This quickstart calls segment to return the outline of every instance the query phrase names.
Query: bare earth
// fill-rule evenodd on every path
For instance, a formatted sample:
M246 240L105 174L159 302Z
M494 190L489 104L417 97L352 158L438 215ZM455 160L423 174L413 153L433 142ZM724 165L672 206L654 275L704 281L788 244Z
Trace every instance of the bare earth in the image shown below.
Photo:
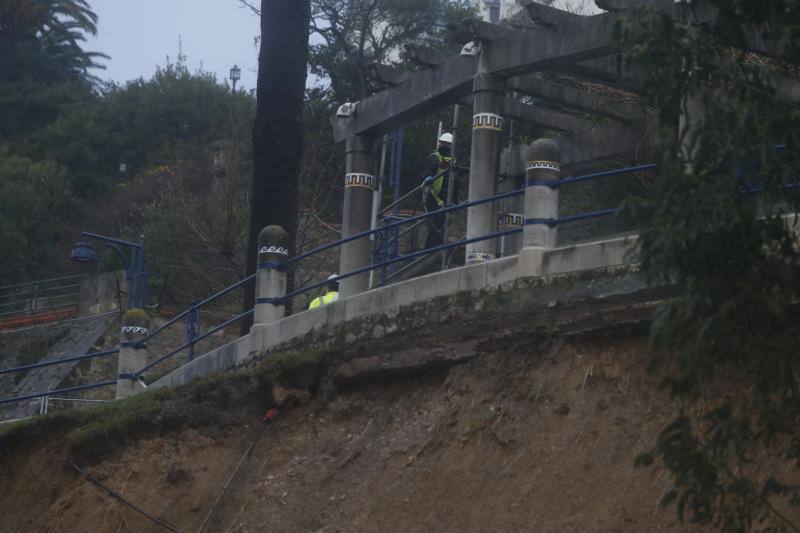
M673 508L661 511L657 503L668 481L659 470L633 468L634 457L646 449L672 414L669 398L645 372L645 341L640 335L612 335L562 341L502 332L480 341L476 357L459 366L417 375L358 384L315 395L292 408L285 408L270 426L260 422L267 406L255 399L224 407L224 423L143 438L96 463L80 465L93 476L151 514L182 531L197 531L243 455L241 467L223 494L203 531L257 532L338 531L388 532L441 531L621 532L700 531L678 522ZM166 531L112 498L71 469L67 448L56 436L0 460L0 531L51 532ZM221 409L200 398L189 410L188 399L186 412ZM463 346L453 343L435 348L458 352Z

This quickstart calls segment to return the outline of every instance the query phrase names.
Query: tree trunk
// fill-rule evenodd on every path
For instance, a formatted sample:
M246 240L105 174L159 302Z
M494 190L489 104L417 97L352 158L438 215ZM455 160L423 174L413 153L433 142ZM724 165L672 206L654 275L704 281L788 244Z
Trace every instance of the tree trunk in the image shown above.
M289 234L289 248L294 253L297 221L297 188L303 145L303 106L307 73L310 12L310 0L261 0L261 35L257 91L257 105L253 136L254 171L250 204L250 219L246 271L247 275L254 273L256 268L258 234L263 227L274 224L284 227ZM250 284L244 298L244 310L252 308L254 303L254 286ZM243 323L243 333L247 331L251 320ZM289 288L292 279L290 271Z

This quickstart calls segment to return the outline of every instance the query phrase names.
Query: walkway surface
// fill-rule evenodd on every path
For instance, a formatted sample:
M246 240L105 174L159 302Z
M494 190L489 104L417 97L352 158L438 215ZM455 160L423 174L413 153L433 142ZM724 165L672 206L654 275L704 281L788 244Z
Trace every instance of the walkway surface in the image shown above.
M40 362L62 359L87 353L106 331L111 323L115 318L117 314L106 314L73 322L68 333L56 342L50 349L48 353ZM79 362L73 362L31 370L16 386L10 396L20 396L48 390L56 389L75 367ZM39 399L14 403L0 411L0 420L9 420L28 417L36 414L39 410Z

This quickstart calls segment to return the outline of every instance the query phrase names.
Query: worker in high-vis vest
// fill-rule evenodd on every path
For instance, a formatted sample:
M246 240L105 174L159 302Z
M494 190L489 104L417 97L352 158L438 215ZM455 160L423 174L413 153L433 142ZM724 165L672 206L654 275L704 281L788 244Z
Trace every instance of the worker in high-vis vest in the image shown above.
M433 213L445 207L448 194L448 177L451 161L453 137L452 133L444 133L439 137L437 148L428 158L423 169L424 180L422 185L424 206L427 213ZM445 214L443 213L428 218L428 225L429 231L426 239L425 248L429 248L440 245L444 242L444 236Z
M324 295L317 297L310 302L308 309L312 309L338 301L338 279L337 281L338 274L334 273L328 277L327 291Z

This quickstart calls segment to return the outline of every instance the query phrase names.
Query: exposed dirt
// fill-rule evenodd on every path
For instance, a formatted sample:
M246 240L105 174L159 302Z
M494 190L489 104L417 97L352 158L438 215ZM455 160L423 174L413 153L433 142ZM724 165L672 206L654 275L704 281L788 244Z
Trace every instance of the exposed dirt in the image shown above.
M187 414L184 423L160 429L164 434L146 436L98 461L80 458L85 471L151 514L184 531L197 531L241 459L241 466L215 508L203 531L600 531L604 532L687 531L672 509L661 511L657 503L668 480L656 471L633 468L634 457L646 449L670 415L670 402L644 370L644 340L639 336L561 341L505 332L479 343L476 358L456 367L324 392L282 411L270 426L260 421L271 401L262 394L235 395L232 387L216 396L187 390L170 399L170 410ZM8 452L0 462L0 531L160 531L165 530L115 500L73 470L68 445L55 429L49 437Z

